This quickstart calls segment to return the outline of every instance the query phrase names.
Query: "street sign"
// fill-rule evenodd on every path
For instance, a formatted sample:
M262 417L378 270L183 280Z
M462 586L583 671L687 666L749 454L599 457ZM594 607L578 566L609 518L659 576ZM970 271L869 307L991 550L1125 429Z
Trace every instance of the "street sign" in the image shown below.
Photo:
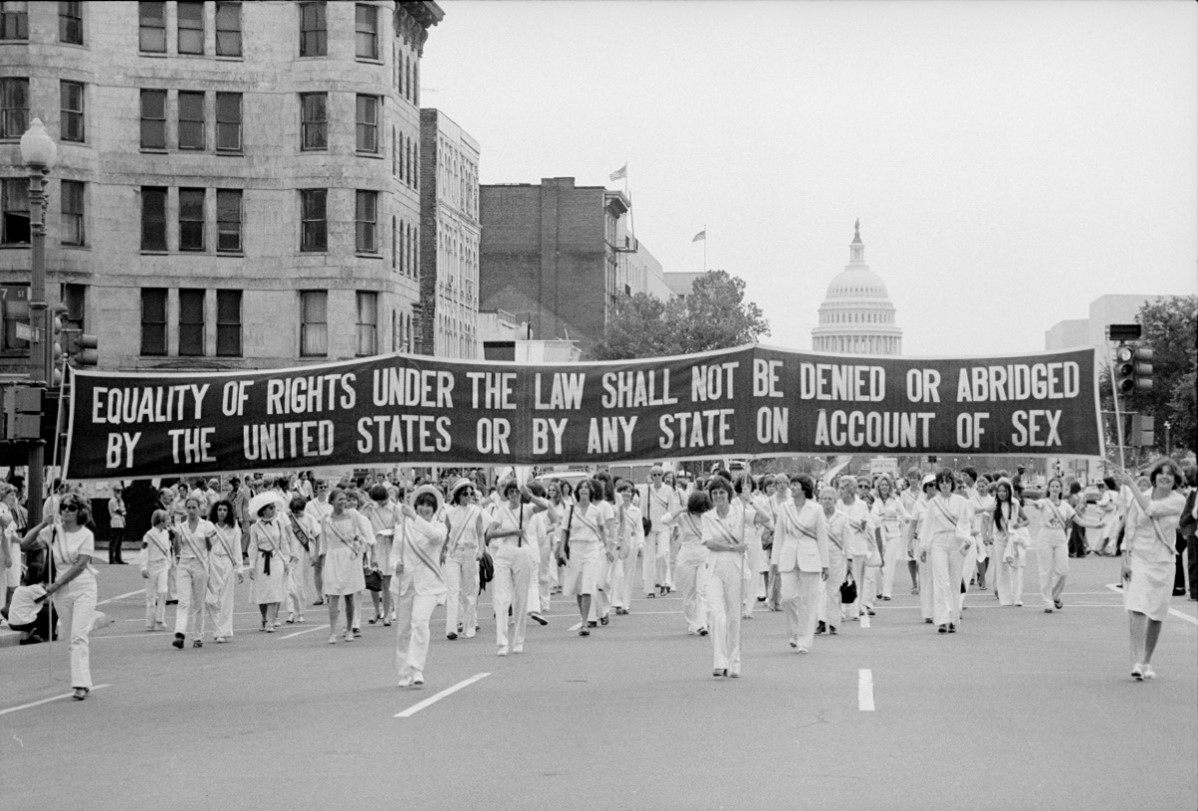
M15 322L15 337L19 340L30 342L34 341L32 328L29 324L22 322Z

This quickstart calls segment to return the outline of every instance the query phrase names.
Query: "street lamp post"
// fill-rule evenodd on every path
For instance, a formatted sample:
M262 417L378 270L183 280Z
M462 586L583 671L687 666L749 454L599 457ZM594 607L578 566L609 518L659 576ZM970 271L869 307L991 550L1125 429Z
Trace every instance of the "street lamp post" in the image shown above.
M30 291L31 331L29 376L31 383L49 385L52 378L51 324L47 318L45 251L45 213L48 199L45 193L46 178L56 161L57 148L39 118L34 118L20 142L21 157L29 173L29 192L31 247L31 284ZM44 440L36 439L31 442L28 457L28 477L27 488L28 522L31 527L42 520L42 501L44 494Z
M1163 424L1165 431L1165 436L1166 456L1171 456L1171 437L1170 433L1171 429L1171 424L1169 420L1165 420Z

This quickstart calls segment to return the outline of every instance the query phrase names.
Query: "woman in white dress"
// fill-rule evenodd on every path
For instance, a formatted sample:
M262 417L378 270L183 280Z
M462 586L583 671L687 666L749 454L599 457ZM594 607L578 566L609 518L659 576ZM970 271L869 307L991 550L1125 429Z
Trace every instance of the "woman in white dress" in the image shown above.
M381 620L384 626L390 626L394 609L391 586L391 575L386 563L390 560L393 541L401 510L392 502L386 486L376 484L369 491L370 500L361 511L369 521L375 538L375 543L372 548L372 559L369 565L380 570L382 578L382 591L370 591L375 616L367 622L373 625Z
M877 545L882 551L883 570L881 574L881 592L879 599L887 601L892 600L893 585L897 569L901 561L905 556L905 541L903 537L903 531L910 517L901 499L895 491L891 476L883 474L877 481L877 495L871 508L871 513Z
M993 531L992 536L993 578L1000 606L1022 606L1023 561L1026 554L1026 527L1029 522L1020 502L1015 496L1012 481L1005 477L1000 477L994 487Z
M251 581L251 600L259 606L262 624L260 630L270 633L279 625L278 616L279 608L286 596L289 568L293 564L289 529L278 515L281 499L278 493L266 491L253 497L248 511L258 519L250 527L249 550L249 576Z
M708 552L706 583L707 626L711 631L713 647L713 677L739 678L741 674L741 616L745 575L746 533L750 525L741 499L733 499L733 486L723 478L716 475L709 483L707 489L713 508L702 515L703 543Z
M973 545L970 507L963 497L955 493L955 479L951 470L941 470L936 475L935 482L938 492L928 502L920 531L921 556L930 560L934 621L940 633L956 633L960 621L960 603L959 596L966 553Z
M777 509L772 560L779 573L782 605L787 618L789 645L800 653L807 653L812 646L817 625L820 590L829 573L829 556L826 521L823 509L814 500L814 481L804 473L793 477L786 486L777 480L774 494L790 492L790 499L776 500Z
M307 503L301 496L292 497L288 505L289 515L287 521L293 543L292 551L295 562L289 569L287 588L287 606L288 610L287 623L305 623L303 611L308 598L306 586L306 572L310 565L312 556L318 552L318 541L320 530L319 522L306 511Z
M344 600L346 617L344 641L352 641L355 603L355 595L365 588L362 560L368 541L363 526L355 514L346 509L348 496L342 488L332 490L328 500L333 509L324 519L321 526L323 561L321 566L325 600L328 606L330 633L328 644L336 643L340 602Z
M1035 509L1040 514L1041 522L1038 539L1039 543L1038 556L1041 590L1045 613L1052 613L1063 608L1062 596L1069 569L1068 556L1068 542L1070 526L1076 515L1074 510L1063 497L1064 487L1061 478L1054 477L1048 481L1048 498L1030 501L1027 506Z
M398 536L389 549L384 571L392 573L395 592L397 624L395 663L399 687L422 687L430 639L429 623L434 609L443 602L447 591L440 563L448 532L442 517L443 497L434 485L424 485L416 488L413 494L413 505L401 505L401 524L398 529Z
M50 581L36 602L41 602L65 591L65 597L59 597L58 607L66 610L65 624L70 627L70 671L74 700L85 700L93 685L90 670L89 635L97 616L95 608L98 595L95 570L91 563L95 553L93 533L84 525L90 520L90 511L83 497L76 493L67 493L60 499L58 516L50 515L26 533L21 544L22 551L29 552L39 547L48 550L51 562ZM54 523L60 517L61 523Z
M1131 675L1136 680L1153 679L1156 675L1151 662L1169 606L1174 582L1177 528L1187 499L1179 490L1185 481L1182 471L1173 460L1166 458L1155 463L1149 474L1150 492L1141 491L1127 473L1123 472L1123 482L1129 487L1134 500L1128 512L1122 559L1122 574L1124 605L1129 617L1132 666Z
M175 526L175 540L176 584L178 599L173 647L183 649L187 635L193 635L193 647L199 648L203 646L204 626L204 605L208 588L207 584L210 547L216 530L212 523L200 516L205 504L203 497L190 495L185 499L186 519Z
M462 478L456 481L450 491L450 505L447 509L449 533L444 571L447 590L445 631L447 639L455 641L461 633L467 638L474 638L478 624L477 605L479 592L478 569L484 546L486 519L481 508L473 501L474 485L470 479Z
M560 565L565 567L562 579L563 596L575 596L581 619L579 635L585 637L590 635L588 620L590 613L592 597L597 587L598 563L601 555L610 554L603 518L603 513L599 506L591 500L592 493L597 492L600 487L589 479L578 482L574 495L577 500L567 508L564 527L555 552L555 557Z
M244 582L241 567L242 556L240 548L241 530L236 520L233 505L227 500L217 500L211 509L209 519L214 528L209 556L209 567L205 606L214 630L215 642L224 644L233 637L234 584Z

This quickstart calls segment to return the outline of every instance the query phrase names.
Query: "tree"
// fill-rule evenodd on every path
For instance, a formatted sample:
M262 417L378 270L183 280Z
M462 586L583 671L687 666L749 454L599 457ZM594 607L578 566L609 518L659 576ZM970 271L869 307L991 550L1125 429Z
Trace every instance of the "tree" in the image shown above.
M1195 371L1198 367L1198 295L1163 297L1144 304L1136 317L1142 328L1141 343L1152 348L1154 387L1151 392L1134 394L1126 408L1153 416L1156 444L1164 449L1164 421L1169 419L1174 446L1183 445L1192 450L1198 449L1198 433L1194 408Z
M769 327L758 305L744 300L745 281L722 270L713 270L697 278L689 295L664 303L643 293L618 299L613 307L601 342L590 353L598 360L614 360L690 354L733 347L757 341L759 337L769 334Z

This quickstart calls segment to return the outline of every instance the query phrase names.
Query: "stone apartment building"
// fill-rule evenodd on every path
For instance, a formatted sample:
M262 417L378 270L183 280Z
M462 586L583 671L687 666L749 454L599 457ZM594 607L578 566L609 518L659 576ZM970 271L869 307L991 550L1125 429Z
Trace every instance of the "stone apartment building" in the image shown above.
M58 146L58 161L47 181L47 298L65 303L71 323L99 336L102 369L254 368L333 360L417 348L420 333L421 185L420 57L429 31L444 15L436 2L209 2L0 2L0 179L3 213L0 237L0 283L5 317L0 349L0 372L25 370L29 345L16 337L15 322L27 320L30 271L28 182L18 143L31 118L40 117Z

